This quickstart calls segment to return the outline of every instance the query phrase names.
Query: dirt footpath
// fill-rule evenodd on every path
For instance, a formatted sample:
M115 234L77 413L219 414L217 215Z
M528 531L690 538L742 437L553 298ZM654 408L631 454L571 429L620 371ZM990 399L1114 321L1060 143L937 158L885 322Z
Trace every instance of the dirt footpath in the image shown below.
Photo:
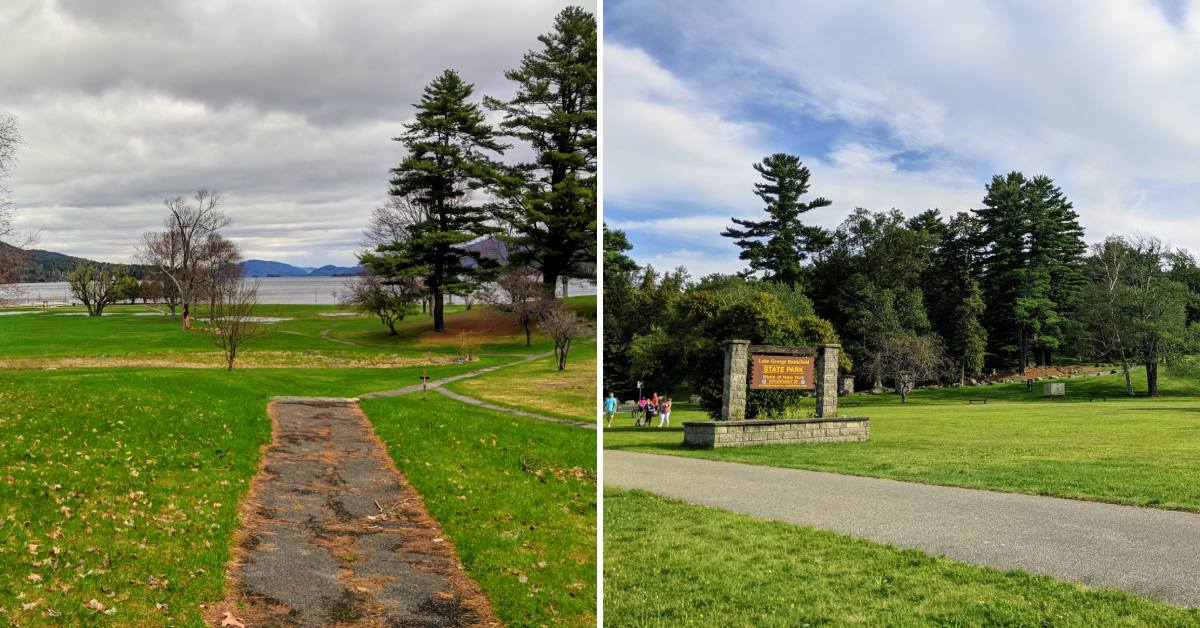
M500 625L487 599L462 570L453 546L427 512L420 495L401 477L355 400L319 398L277 398L268 406L273 423L273 439L241 510L242 523L229 573L230 582L228 599L210 609L207 617L213 626L231 619L249 626L457 626Z

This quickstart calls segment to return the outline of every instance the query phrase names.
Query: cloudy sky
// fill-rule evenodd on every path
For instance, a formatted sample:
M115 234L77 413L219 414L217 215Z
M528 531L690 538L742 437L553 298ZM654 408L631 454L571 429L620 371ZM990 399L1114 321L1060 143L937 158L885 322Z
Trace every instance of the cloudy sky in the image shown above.
M750 165L771 152L797 153L812 170L812 192L833 200L833 206L809 214L811 223L835 227L852 208L961 211L978 206L991 175L1015 170L1052 176L1076 206L1091 242L1114 232L1142 232L1200 252L1200 0L1184 1L860 1L698 2L694 0L613 0L605 3L604 89L604 159L605 221L629 233L636 258L661 268L687 265L694 276L742 269L735 246L718 235L731 216L762 217L761 203L751 192L756 176Z
M178 2L171 0L4 0L0 5L0 110L17 115L26 144L10 183L22 230L41 229L40 248L109 261L129 261L141 232L161 226L164 197L190 194L202 186L220 190L233 225L226 232L243 246L245 257L269 259L307 266L352 264L371 209L386 201L388 170L404 157L400 144L390 139L400 134L424 85L449 66L476 85L476 95L509 96L513 89L502 73L516 65L561 8L575 3L595 12L595 2L543 0L426 2L385 0L221 0Z

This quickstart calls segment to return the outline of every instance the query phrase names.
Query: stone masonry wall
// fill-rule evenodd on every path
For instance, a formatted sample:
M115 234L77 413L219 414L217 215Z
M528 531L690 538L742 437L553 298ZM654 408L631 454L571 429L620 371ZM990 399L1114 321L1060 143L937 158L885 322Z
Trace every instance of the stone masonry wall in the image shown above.
M724 370L724 383L721 416L722 421L739 421L745 419L746 405L748 356L749 340L728 340L725 347L726 355Z
M789 420L695 422L684 422L684 445L706 448L782 444L800 444L838 442L866 442L869 438L869 419L862 417L848 418L828 418Z

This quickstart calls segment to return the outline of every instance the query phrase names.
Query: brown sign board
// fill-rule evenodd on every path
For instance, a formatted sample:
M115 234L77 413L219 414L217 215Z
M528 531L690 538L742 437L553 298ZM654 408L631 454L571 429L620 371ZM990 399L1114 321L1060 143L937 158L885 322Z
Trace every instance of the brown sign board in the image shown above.
M814 365L814 357L809 355L752 354L752 361L750 389L761 390L815 390Z

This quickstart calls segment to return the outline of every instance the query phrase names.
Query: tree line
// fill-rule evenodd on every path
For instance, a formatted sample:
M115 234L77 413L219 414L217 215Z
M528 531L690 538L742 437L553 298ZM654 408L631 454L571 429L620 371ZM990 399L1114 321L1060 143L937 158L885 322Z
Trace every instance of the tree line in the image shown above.
M579 7L569 7L557 14L551 31L538 37L541 47L527 52L517 67L504 73L516 89L512 98L474 97L474 87L452 69L445 70L425 87L412 120L395 140L404 147L405 157L391 172L388 204L376 209L366 232L367 249L358 258L367 273L352 286L348 300L364 311L372 312L395 334L395 324L418 307L431 311L434 332L444 332L446 298L459 295L468 303L486 299L513 313L526 331L539 324L564 331L581 324L554 302L556 287L561 281L565 295L570 278L594 280L596 223L597 30L594 16ZM530 159L513 164L501 160L514 146L521 142ZM503 242L502 250L489 254L480 243ZM499 116L498 124L488 122L487 110ZM562 366L569 340L563 340Z
M1023 377L1031 367L1049 367L1061 362L1101 361L1121 365L1129 395L1135 392L1131 372L1136 365L1146 368L1146 394L1157 397L1159 366L1187 368L1200 343L1200 268L1190 253L1143 235L1114 235L1088 247L1074 206L1051 178L1014 172L995 176L986 184L980 207L945 216L935 208L907 218L899 211L854 210L833 230L804 223L806 212L832 204L827 198L808 198L811 174L796 156L774 153L753 166L763 179L754 189L765 205L763 220L734 219L721 235L734 241L747 268L736 275L715 275L693 280L684 269L664 273L638 265L626 254L632 249L623 232L605 230L605 385L628 391L636 378L693 388L711 409L719 402L720 342L733 336L770 344L839 341L844 347L843 373L878 392L887 384L903 397L919 383L969 384L1002 371ZM788 403L776 393L756 392L751 395L752 410L778 414Z

